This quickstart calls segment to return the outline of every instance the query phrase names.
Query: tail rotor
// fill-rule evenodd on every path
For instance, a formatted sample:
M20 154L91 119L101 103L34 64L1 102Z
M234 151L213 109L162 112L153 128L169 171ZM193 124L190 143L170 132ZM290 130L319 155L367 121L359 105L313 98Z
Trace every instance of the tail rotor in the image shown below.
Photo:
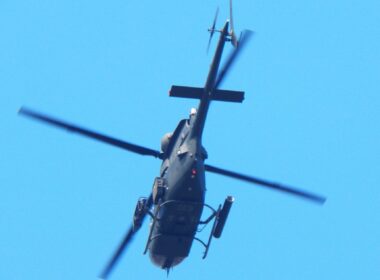
M210 35L207 48L207 52L208 52L211 42L213 36L216 30L215 28L218 15L219 11L219 7L218 7L215 14L214 20L212 25L208 30L210 33Z

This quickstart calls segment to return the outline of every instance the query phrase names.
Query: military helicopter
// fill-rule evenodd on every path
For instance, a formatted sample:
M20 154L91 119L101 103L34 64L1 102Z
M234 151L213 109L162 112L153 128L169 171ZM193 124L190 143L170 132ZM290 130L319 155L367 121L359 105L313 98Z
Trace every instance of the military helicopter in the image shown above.
M215 209L205 203L205 173L209 172L229 177L262 186L293 195L318 203L323 204L326 199L318 195L292 187L287 186L213 166L205 163L208 156L206 150L202 145L202 136L208 111L211 101L237 102L241 103L244 98L244 92L219 89L219 87L251 36L252 32L248 30L242 32L239 39L235 35L232 18L232 4L230 0L230 19L226 21L222 29L215 29L218 12L217 10L210 32L209 46L214 33L220 34L217 46L205 85L200 87L171 86L170 96L175 97L200 99L198 108L191 110L189 118L180 121L173 133L165 134L161 141L161 151L155 150L111 137L52 117L23 107L19 110L19 114L99 141L141 155L154 157L162 160L159 176L154 179L152 190L150 196L139 198L134 212L132 224L112 257L102 272L100 277L104 279L108 277L123 253L141 227L146 217L150 215L151 221L149 234L144 253L148 252L152 262L168 272L173 267L181 263L189 254L193 241L199 241L205 248L203 258L207 257L212 238L220 238L234 200L233 196L227 196L223 205ZM199 239L196 235L198 228L212 223L210 234L206 242ZM219 69L223 51L226 42L232 42L233 50L221 69ZM205 220L201 220L204 208L211 209L211 214Z

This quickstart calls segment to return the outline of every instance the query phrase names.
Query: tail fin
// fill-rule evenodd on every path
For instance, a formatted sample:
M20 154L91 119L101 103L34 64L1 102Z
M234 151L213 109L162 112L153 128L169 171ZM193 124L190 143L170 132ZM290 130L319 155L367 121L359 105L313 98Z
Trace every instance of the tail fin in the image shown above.
M174 84L169 92L169 96L174 97L184 98L201 99L204 93L204 88L193 87L179 86L175 86ZM218 89L213 92L213 94L210 100L229 102L242 103L244 99L244 93L243 91L239 91L223 90Z

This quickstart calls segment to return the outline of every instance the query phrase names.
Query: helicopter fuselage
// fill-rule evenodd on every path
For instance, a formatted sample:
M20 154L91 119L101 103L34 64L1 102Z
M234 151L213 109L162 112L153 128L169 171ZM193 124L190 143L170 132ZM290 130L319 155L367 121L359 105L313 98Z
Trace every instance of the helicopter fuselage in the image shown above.
M166 150L163 154L163 161L161 166L160 175L164 182L165 188L165 193L158 202L154 210L156 222L152 222L151 236L148 242L148 248L152 262L163 268L170 268L180 263L189 254L201 217L204 205L206 186L204 161L207 157L207 153L202 144L202 135L207 114L212 96L224 45L227 40L229 23L227 20L221 32L218 44L197 111L190 114L189 119L180 121L169 142Z
M196 138L189 138L190 132L195 119L194 114L187 120L182 120L174 132L168 147L168 156L163 160L160 175L164 182L165 192L157 202L153 212L157 221L153 223L152 233L149 244L149 252L152 262L163 268L169 268L178 264L189 254L199 223L204 205L205 195L205 179L204 160L207 156L206 152L199 144Z

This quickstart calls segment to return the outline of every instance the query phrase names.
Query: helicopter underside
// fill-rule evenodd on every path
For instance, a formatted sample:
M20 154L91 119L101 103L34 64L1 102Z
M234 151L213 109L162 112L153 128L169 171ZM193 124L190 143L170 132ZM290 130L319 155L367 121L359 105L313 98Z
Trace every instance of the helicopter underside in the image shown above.
M233 197L228 196L222 208L220 204L217 210L206 204L188 201L170 200L164 202L156 206L155 213L150 213L152 220L150 227L150 232L144 254L149 250L149 255L152 262L156 265L167 270L179 264L189 255L192 244L194 240L198 241L204 246L205 250L203 258L207 256L212 237L219 238L223 229L228 213L233 201ZM195 236L199 225L206 225L212 221L214 221L207 244ZM201 221L200 218L204 207L208 208L212 213L205 221Z
M152 262L156 265L164 269L170 268L175 266L181 263L188 255L193 241L193 237L181 237L173 235L161 235L154 240L151 245L149 251L149 256ZM173 248L175 248L175 255L173 255Z
M168 200L156 206L155 213L151 225L151 231L148 240L147 247L151 259L154 264L164 269L172 267L179 264L181 262L188 256L199 224L199 220L203 209L203 203L192 202L188 201Z

